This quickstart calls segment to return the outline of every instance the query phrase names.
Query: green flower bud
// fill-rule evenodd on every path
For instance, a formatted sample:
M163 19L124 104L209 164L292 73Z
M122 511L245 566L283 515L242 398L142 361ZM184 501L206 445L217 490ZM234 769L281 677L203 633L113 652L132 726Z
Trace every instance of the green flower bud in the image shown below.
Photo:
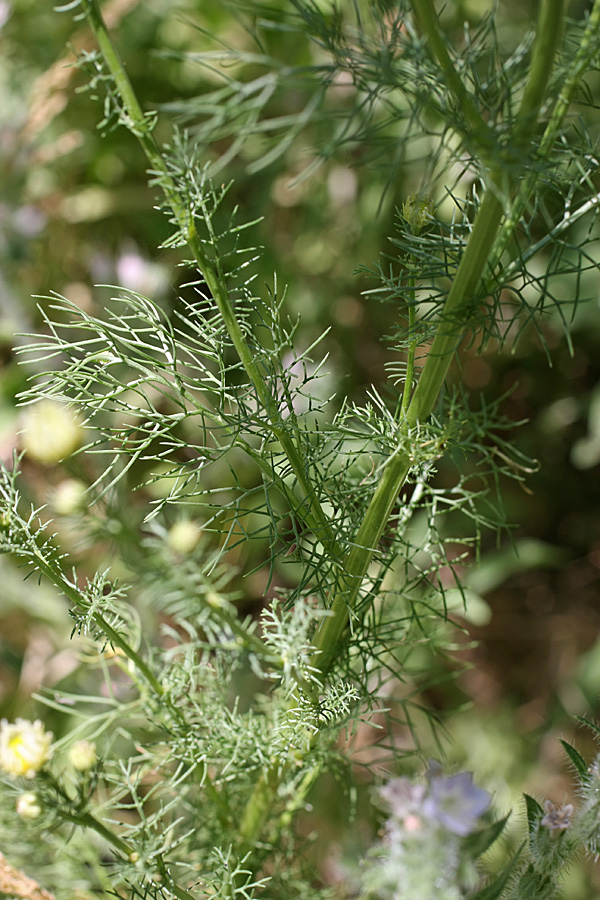
M425 195L410 194L402 205L402 215L410 228L413 234L417 235L430 224L434 215L435 207L432 199Z

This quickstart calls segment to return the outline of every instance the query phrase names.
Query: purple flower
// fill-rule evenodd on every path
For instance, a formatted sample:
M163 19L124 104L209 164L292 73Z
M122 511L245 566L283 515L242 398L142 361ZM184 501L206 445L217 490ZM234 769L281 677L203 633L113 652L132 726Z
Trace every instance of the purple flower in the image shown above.
M472 773L464 772L447 778L435 776L430 781L429 792L423 802L422 809L424 815L429 819L435 821L454 834L461 836L466 836L472 832L478 818L487 810L491 799L489 794L484 790L474 785Z
M395 819L403 820L420 811L425 794L425 785L412 783L407 777L399 777L391 780L385 785L379 789L379 795L388 807Z
M574 809L573 805L569 803L565 804L561 807L556 807L550 800L546 800L544 807L546 815L541 820L541 825L548 827L550 831L562 831L569 827Z

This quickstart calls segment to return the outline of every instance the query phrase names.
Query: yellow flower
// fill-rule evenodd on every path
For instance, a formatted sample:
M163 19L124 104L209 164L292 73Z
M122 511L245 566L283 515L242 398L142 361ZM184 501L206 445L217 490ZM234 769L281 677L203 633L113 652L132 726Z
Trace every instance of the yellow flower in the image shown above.
M37 794L33 792L26 792L19 795L16 801L16 808L17 814L23 818L33 819L37 818L41 815L42 809L41 803Z
M44 724L39 720L32 722L17 717L16 722L11 724L4 718L0 723L0 769L11 775L22 776L32 779L50 757L53 733L44 731Z
M167 537L167 543L169 548L174 552L182 556L189 554L195 549L201 537L202 533L200 526L193 521L188 519L181 519L174 524L169 530Z
M93 767L97 759L96 748L94 743L86 740L82 740L75 743L69 750L69 760L72 766L77 770L83 772L87 771Z
M86 497L86 485L78 479L69 478L62 481L57 485L51 497L52 505L55 511L59 514L65 516L69 516L81 512L85 509L87 504Z
M83 438L83 430L81 422L73 410L64 404L52 400L44 399L25 409L21 417L22 424L21 439L22 447L31 458L46 465L52 465L71 454L81 445Z

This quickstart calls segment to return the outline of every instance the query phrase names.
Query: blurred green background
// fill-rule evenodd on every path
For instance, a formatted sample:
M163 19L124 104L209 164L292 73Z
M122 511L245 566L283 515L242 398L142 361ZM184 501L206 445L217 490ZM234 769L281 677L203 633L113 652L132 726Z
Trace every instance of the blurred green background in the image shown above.
M456 677L424 692L422 700L438 712L448 730L447 757L473 770L483 785L494 790L500 812L518 800L520 790L561 803L571 790L570 774L557 738L572 739L584 755L592 750L588 731L578 728L573 716L597 717L600 710L600 281L595 270L586 275L583 303L573 319L571 351L558 321L548 314L542 323L550 361L534 329L525 332L516 346L497 354L464 353L461 378L467 388L492 400L504 394L503 413L520 424L508 438L539 463L522 484L507 482L502 489L507 520L513 525L512 541L484 533L480 564L463 569L465 582L473 598L467 632L456 631ZM16 397L26 384L29 369L17 362L14 349L28 340L22 335L46 328L40 316L54 290L93 314L100 314L104 296L94 284L119 284L151 297L169 311L186 276L175 250L156 250L168 233L165 217L151 213L157 195L147 187L144 158L132 136L122 129L100 134L101 102L94 101L67 45L90 50L93 44L85 26L33 0L0 0L0 449L6 464L19 444L22 419ZM323 347L330 353L323 395L338 391L361 403L369 385L382 385L389 352L384 340L394 312L364 292L373 285L355 266L373 266L382 252L389 252L395 209L420 184L420 159L393 168L366 143L343 147L305 178L297 180L329 138L326 119L304 130L268 167L257 166L266 148L257 137L246 140L217 177L235 182L231 193L247 220L264 215L262 282L286 284L289 314L302 314L297 343L306 348L326 327L331 329ZM220 83L219 77L186 56L227 44L250 50L249 38L233 8L218 2L113 0L105 5L131 79L147 109L167 105L158 125L158 138L169 139L172 101L199 98ZM0 562L0 715L33 714L31 695L43 684L81 688L84 680L77 651L68 642L70 626L63 600L2 558ZM115 543L134 539L153 491L137 491L125 510L110 511L115 542L101 528L96 541L82 541L76 515L61 515L55 489L68 478L93 479L93 464L78 458L64 464L45 464L25 458L22 490L31 503L49 503L61 539L85 573L107 557L127 575L127 553L115 554ZM231 555L248 610L259 607L267 579L259 564L267 546L257 541ZM514 46L532 22L535 3L499 3L497 32L508 48ZM475 27L491 5L481 0L448 3L443 21L459 43L465 18ZM586 865L570 874L569 900L589 900L600 892L600 872ZM275 93L265 109L273 118L301 110L308 99L292 89ZM292 40L288 46L271 48L292 65L316 61L315 50ZM226 133L205 154L216 161L234 144ZM362 762L377 761L367 732L355 752ZM348 85L340 84L331 102L339 114ZM341 865L329 854L322 862L324 877ZM344 822L330 820L332 837L344 830ZM586 4L571 5L570 14L578 18Z

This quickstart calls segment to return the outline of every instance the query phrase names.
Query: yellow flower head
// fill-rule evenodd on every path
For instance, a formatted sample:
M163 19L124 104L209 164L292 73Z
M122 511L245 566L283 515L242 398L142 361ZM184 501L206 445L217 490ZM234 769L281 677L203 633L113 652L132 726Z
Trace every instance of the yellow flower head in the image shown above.
M72 766L78 771L85 772L92 768L97 760L96 747L94 743L86 740L82 740L75 743L69 750L69 760Z
M32 819L38 818L42 812L42 808L40 800L37 794L33 792L26 792L21 794L20 794L16 801L16 810L18 815L23 818Z
M45 731L43 723L39 720L32 722L18 717L15 723L10 723L4 718L0 723L0 769L10 775L21 776L32 779L48 759L51 753L52 733Z
M75 451L81 445L83 438L83 430L81 422L72 409L62 403L47 399L43 399L25 409L21 416L22 425L21 442L23 448L29 456L37 462L47 465L55 464Z
M174 552L182 556L184 556L192 552L199 542L202 532L200 526L193 521L188 519L181 519L172 525L167 536L167 543L169 548Z
M69 478L61 481L56 487L51 497L51 501L54 511L63 516L69 516L82 512L88 504L86 497L86 485L78 479Z

